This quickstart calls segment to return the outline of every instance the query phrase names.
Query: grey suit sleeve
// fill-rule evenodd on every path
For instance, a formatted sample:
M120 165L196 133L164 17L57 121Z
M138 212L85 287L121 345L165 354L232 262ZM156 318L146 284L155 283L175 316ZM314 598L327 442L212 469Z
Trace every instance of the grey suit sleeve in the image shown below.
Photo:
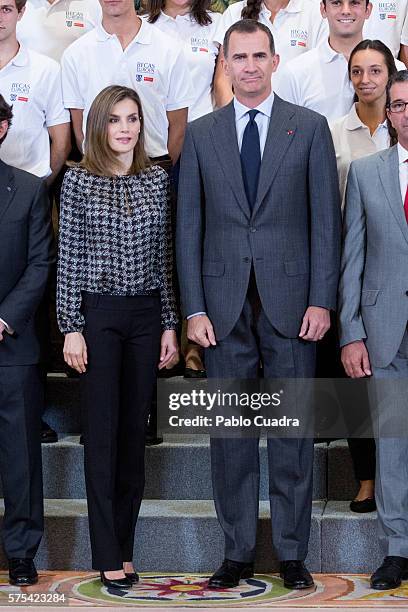
M335 152L329 128L326 120L322 116L316 127L309 155L309 192L311 212L310 225L311 229L310 242L311 261L310 270L311 270L309 296L309 305L336 310L338 281L340 265L341 231L341 216L340 199Z
M357 340L367 338L361 315L360 308L363 275L365 263L366 239L366 223L364 207L361 197L358 180L354 163L350 167L347 184L343 234L343 248L341 264L341 272L339 288L339 323L340 345L343 346Z
M199 312L206 312L206 307L201 274L202 265L203 221L203 211L204 203L202 183L199 162L195 146L191 127L187 126L181 160L180 174L178 194L176 243L177 268L179 281L182 312L184 316Z
M35 313L44 294L51 266L55 260L53 246L53 238L51 225L49 201L47 195L45 184L41 183L34 195L28 219L29 226L27 252L27 265L24 272L12 290L0 304L1 316L18 336L23 332L30 319Z

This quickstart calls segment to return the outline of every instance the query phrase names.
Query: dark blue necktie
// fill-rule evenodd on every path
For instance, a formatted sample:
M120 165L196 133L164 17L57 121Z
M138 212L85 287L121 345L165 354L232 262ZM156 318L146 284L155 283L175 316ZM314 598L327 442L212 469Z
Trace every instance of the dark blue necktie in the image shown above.
M260 141L258 127L255 118L259 111L253 109L248 112L249 120L244 130L241 149L241 160L242 172L245 190L250 207L252 212L255 202L257 193L259 174L261 163Z

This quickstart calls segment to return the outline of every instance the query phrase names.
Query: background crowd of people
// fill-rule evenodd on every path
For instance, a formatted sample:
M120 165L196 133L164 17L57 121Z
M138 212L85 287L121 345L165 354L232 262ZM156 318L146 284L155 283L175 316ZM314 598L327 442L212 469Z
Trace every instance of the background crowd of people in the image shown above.
M3 430L0 470L6 474L3 536L12 584L31 584L37 580L33 559L42 535L41 463L38 422L44 408L45 369L39 340L48 336L43 295L52 295L56 268L51 236L50 205L55 204L54 223L58 236L56 308L65 363L80 376L88 508L93 563L105 585L127 589L139 579L132 563L134 530L143 494L145 428L153 409L156 375L177 365L182 345L186 377L257 377L261 363L265 377L307 377L319 372L319 341L324 339L334 372L340 363L340 346L329 314L336 309L340 259L341 211L345 208L350 163L402 143L404 125L392 118L406 116L406 98L392 98L391 87L403 87L408 58L408 2L353 0L241 0L226 7L203 0L148 0L137 8L132 0L0 0L0 229L2 256L0 280L0 412L7 413L13 403L16 421ZM226 559L210 581L212 588L226 588L253 574L257 510L257 441L211 441L214 497L226 541ZM306 588L314 584L304 565L310 524L313 441L268 440L274 542L286 586ZM375 510L376 445L373 439L349 440L359 490L350 508L358 513ZM365 340L363 327L356 338L347 333L348 318L361 316L340 309L341 358L349 377L372 374L364 353L355 351L355 343ZM402 578L408 567L408 547L389 548L388 585ZM393 531L386 504L381 496L380 521L386 535ZM402 165L400 180L403 213L408 178ZM42 441L56 440L56 434L43 422ZM344 259L341 274L356 274ZM7 444L18 427L20 444ZM177 267L173 246L177 214ZM15 481L26 482L24 493L15 490ZM392 470L391 448L382 451ZM385 588L384 572L373 588ZM30 525L21 522L22 503ZM346 252L357 258L346 237ZM272 277L283 295L276 298ZM345 216L355 222L354 210Z

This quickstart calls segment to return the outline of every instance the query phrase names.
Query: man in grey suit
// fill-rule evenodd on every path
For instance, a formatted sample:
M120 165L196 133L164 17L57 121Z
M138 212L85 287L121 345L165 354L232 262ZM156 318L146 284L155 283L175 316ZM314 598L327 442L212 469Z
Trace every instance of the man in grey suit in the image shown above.
M353 162L350 168L346 196L344 245L342 259L342 270L339 291L340 342L342 347L342 361L347 374L354 379L372 375L371 388L386 390L388 379L408 378L408 188L408 71L404 70L391 77L387 87L387 115L397 133L398 144L374 155ZM381 429L377 445L376 497L380 536L386 555L383 563L370 579L372 588L380 590L398 587L404 577L408 577L408 520L406 467L408 460L408 438L381 437ZM379 419L389 418L393 405L385 404L387 410L378 412ZM395 422L394 429L402 424ZM386 379L380 384L376 379Z
M190 124L187 129L180 172L177 238L177 256L183 314L188 318L188 337L204 347L207 372L210 377L252 379L258 377L258 367L261 360L265 378L314 377L315 342L323 337L330 325L329 310L335 308L340 254L340 210L335 155L326 120L315 112L286 103L272 92L271 78L279 62L269 28L253 20L241 20L230 27L224 39L225 69L233 84L235 97L229 105ZM208 583L211 588L235 587L239 580L253 575L258 510L259 478L258 439L211 439L213 489L217 514L225 536L225 561ZM313 440L293 439L268 439L269 471L273 542L281 564L281 575L289 588L307 588L314 583L303 563L307 553L311 517Z

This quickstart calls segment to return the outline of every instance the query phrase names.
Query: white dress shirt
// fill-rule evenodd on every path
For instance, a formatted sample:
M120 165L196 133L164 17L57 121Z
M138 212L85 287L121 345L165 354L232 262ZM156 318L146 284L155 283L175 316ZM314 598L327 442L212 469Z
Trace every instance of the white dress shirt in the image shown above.
M357 107L354 103L349 113L343 117L330 124L330 128L332 136L336 154L337 167L339 179L340 191L342 198L342 209L344 205L347 178L350 165L353 160L375 153L390 146L390 137L388 131L386 120L378 126L372 136L368 127L362 122L357 113Z
M255 109L259 111L255 118L258 128L260 141L261 159L262 158L267 136L274 98L274 93L273 92L259 105ZM234 97L235 120L238 145L239 151L241 150L243 135L246 126L249 121L249 111L252 109L243 105Z
M255 121L258 127L260 142L261 159L262 159L265 146L274 99L274 93L272 92L262 103L254 108L259 111L255 117ZM243 135L246 126L249 121L249 111L252 109L243 105L234 97L233 101L235 113L235 120L237 137L239 152L241 150ZM186 316L187 320L195 316L207 314L204 312L198 312Z
M408 160L408 150L403 147L398 142L397 146L399 162L399 178L401 195L402 201L402 205L404 205L405 198L407 190L408 182L408 163L405 161Z

